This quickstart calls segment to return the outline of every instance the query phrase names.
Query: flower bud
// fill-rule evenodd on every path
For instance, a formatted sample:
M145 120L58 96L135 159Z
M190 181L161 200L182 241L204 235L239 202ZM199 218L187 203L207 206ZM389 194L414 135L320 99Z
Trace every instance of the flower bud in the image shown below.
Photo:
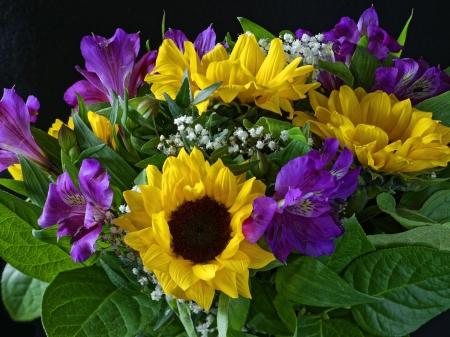
M75 162L78 158L81 152L81 151L78 145L76 145L70 149L68 153L69 153L69 157L72 162Z
M151 117L156 117L159 111L159 103L156 99L150 98L141 102L138 106L136 110L145 118L147 119Z
M65 125L63 124L60 129L58 133L58 142L61 148L67 153L77 144L77 138L75 132L71 129Z
M269 168L269 164L265 156L261 152L257 150L253 154L250 160L259 160L259 163L253 166L250 170L256 178L260 179L264 178L267 173Z

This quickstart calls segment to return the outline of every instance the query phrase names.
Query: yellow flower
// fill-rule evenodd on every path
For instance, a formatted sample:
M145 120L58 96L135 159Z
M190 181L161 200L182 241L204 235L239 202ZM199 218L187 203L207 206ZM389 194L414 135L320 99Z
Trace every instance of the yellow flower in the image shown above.
M304 84L315 69L310 65L298 67L302 58L297 58L285 67L285 56L280 38L273 39L267 57L263 53L253 35L241 34L230 56L220 43L211 51L203 56L202 60L200 61L191 42L187 41L184 44L185 53L183 55L171 39L164 40L160 48L153 73L146 75L145 81L152 84L151 89L157 99L164 99L163 93L167 93L173 100L180 89L184 72L188 68L192 91L196 96L199 91L221 80L222 85L211 95L209 99L197 105L200 113L205 112L211 100L215 98L227 103L237 99L242 104L253 103L260 107L282 115L280 108L290 113L291 120L294 112L291 101L306 97L305 93L310 89L320 87L319 83Z
M238 294L251 299L249 288L249 268L261 268L275 259L272 253L265 251L256 244L250 244L242 234L242 222L252 213L252 201L265 193L265 185L254 178L245 181L245 174L237 177L219 160L211 166L203 157L201 151L194 149L189 156L183 148L177 157L169 157L164 164L161 174L155 166L149 165L146 170L148 184L139 186L141 192L125 191L124 197L131 212L116 219L115 224L130 232L125 237L125 243L139 252L145 268L155 274L166 294L171 294L176 298L194 301L204 309L210 308L216 290L220 290L233 298L237 298Z
M49 129L48 132L48 134L57 139L58 137L58 133L61 127L64 123L61 120L57 119L55 121ZM71 117L69 117L68 123L65 125L67 126L71 129L74 130L74 125L73 118Z
M18 180L23 181L22 171L21 169L21 165L19 164L14 164L14 165L7 167L8 171L14 180Z
M432 113L418 110L412 107L409 99L399 101L393 94L389 95L381 91L367 94L361 87L353 90L346 86L342 86L339 91L335 90L331 93L329 98L313 90L309 92L310 102L315 112L314 118L302 112L297 112L292 124L302 126L309 120L311 127L311 131L324 138L332 137L339 139L341 147L347 146L357 157L362 166L385 172L418 172L422 170L439 166L445 167L450 160L450 149L447 145L450 141L450 129L432 118Z

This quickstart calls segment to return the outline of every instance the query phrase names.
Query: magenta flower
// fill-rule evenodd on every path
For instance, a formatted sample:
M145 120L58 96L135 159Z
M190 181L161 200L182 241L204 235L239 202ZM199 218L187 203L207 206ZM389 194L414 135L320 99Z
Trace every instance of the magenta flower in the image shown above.
M194 48L198 54L200 61L203 56L214 48L216 44L216 35L211 25L209 27L198 35L194 42ZM180 30L169 29L165 34L164 39L171 39L177 46L181 52L184 52L184 42L189 40L188 39L185 34Z
M45 171L50 172L57 172L57 170L47 157L45 153L38 147L32 136L30 128L30 124L31 114L36 118L35 114L39 108L39 103L34 96L28 96L27 104L15 93L14 89L4 89L4 93L0 103L0 172L12 165L19 163L18 154L25 156L32 160Z
M75 187L67 172L65 172L58 177L57 184L50 184L48 195L42 214L38 220L39 226L45 228L59 223L57 234L58 238L64 235L68 235L72 237L71 242L73 245L71 249L71 257L76 262L82 262L88 259L95 251L95 244L101 231L106 218L106 211L110 208L113 197L113 192L109 185L109 181L110 177L105 170L96 159L84 159L79 172L79 183L81 192Z
M351 195L357 187L360 168L356 169L349 169L353 161L353 156L350 150L344 148L331 169L326 169L333 161L339 148L338 140L331 138L327 138L321 150L312 150L305 156L295 158L282 167L277 176L274 197L259 197L253 201L253 210L251 216L244 221L242 228L243 234L250 243L255 243L264 233L273 253L278 260L285 262L289 254L294 248L303 254L315 257L332 254L334 250L334 239L340 237L344 232L337 215L342 205L346 204L344 199Z
M397 59L393 59L393 67L386 67L378 68L375 73L375 83L371 91L381 90L389 94L393 93L399 100L410 99L412 104L414 105L426 99L437 96L445 92L450 90L450 76L444 72L438 67L430 67L428 63L422 58L417 62L409 58Z
M64 100L69 104L73 106L77 106L77 100L75 92L81 96L86 104L90 104L100 102L113 102L112 90L123 99L125 90L128 89L130 99L136 96L137 90L144 82L145 75L153 70L157 55L157 51L150 51L143 55L139 62L135 63L140 47L139 33L132 34L128 34L121 29L117 29L113 37L109 39L99 36L85 36L81 42L81 51L85 61L86 70L81 69L78 65L76 68L86 79L77 82L68 89L64 95Z

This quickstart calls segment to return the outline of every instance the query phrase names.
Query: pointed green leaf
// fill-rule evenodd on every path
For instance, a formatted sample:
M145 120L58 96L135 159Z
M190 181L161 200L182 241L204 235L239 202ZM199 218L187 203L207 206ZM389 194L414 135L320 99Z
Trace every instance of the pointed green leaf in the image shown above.
M24 182L19 180L10 179L4 178L0 178L0 185L1 185L18 194L28 197L28 193Z
M234 164L228 165L224 163L230 170L236 176L244 173L254 166L259 163L259 160L255 160L240 164Z
M182 116L185 114L184 110L180 108L174 100L172 100L172 98L165 93L163 93L163 95L167 103L171 114L174 119Z
M228 310L230 297L224 293L222 292L221 291L219 298L217 316L217 321L218 337L227 337L228 323Z
M185 302L176 301L178 311L177 314L179 317L189 337L197 337L197 335L194 328L189 307L188 306Z
M192 102L192 105L195 105L202 102L210 97L214 92L222 83L223 82L217 82L206 88L202 90L197 94Z
M145 159L137 163L135 166L140 168L145 169L148 165L152 165L156 166L161 170L164 163L167 158L167 155L163 154L159 154Z
M20 322L31 321L41 316L41 303L44 292L48 285L48 283L32 278L22 273L7 263L3 270L1 282L1 292L3 303L12 319Z
M78 113L81 119L84 123L86 126L90 127L90 123L88 117L88 111L84 102L83 98L77 93L75 93L78 103L78 112L77 112L73 109L72 111L75 113Z
M45 292L42 303L42 321L46 332L49 337L75 337L87 336L134 337L145 330L147 326L155 323L159 310L159 302L154 301L144 294L133 296L129 293L123 292L111 283L103 269L99 267L94 266L60 273L51 283Z
M411 13L411 14L404 27L397 41L401 46L405 46L406 39L407 35L407 30L408 32L409 25L413 16L413 9ZM401 50L397 53L392 53L393 56L400 58L402 53L402 50Z
M440 120L442 124L446 126L450 126L450 115L448 112L450 109L450 90L440 95L430 98L429 98L415 105L414 108L424 111L432 112L434 120Z
M29 196L32 201L37 205L43 207L46 200L50 182L46 175L38 168L36 164L26 157L19 154L18 157L21 165L22 173L25 185Z
M402 247L382 250L367 254L353 262L345 271L344 278L356 290L369 295L383 298L383 301L353 306L352 310L353 316L360 327L373 334L384 336L401 336L414 331L431 319L450 308L450 253L429 248L421 247Z
M271 40L275 38L275 36L265 29L253 22L243 17L238 17L238 19L242 27L244 33L248 32L249 31L255 35L257 41L258 41L263 38L267 38L267 39Z
M375 82L375 70L381 67L381 63L367 48L357 45L354 53L350 63L350 69L353 75L354 79L354 88L363 87L368 93Z
M61 167L60 148L59 144L57 139L51 136L47 133L37 128L30 126L31 131L34 139L38 145L51 159L59 168Z
M179 91L176 96L175 101L179 107L184 108L188 107L192 101L192 94L189 79L188 73L188 69L186 68L185 72L184 72L182 80L182 84Z
M319 59L319 68L327 71L337 76L344 81L344 83L350 87L351 88L353 88L354 83L354 79L352 74L350 70L344 63L340 62L330 62L322 60Z

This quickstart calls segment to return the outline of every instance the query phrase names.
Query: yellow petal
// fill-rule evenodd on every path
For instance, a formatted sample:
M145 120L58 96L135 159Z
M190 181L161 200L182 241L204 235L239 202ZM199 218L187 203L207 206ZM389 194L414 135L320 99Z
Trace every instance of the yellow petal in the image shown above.
M238 58L241 62L242 66L246 68L253 76L256 76L265 58L264 54L261 50L256 40L254 35L249 36L246 34L242 34L238 39L234 48L230 56L230 60L234 61Z
M156 166L152 165L148 165L145 171L146 171L147 183L148 185L156 187L160 189L161 189L161 183L162 175L161 173Z
M274 38L271 42L269 51L267 56L263 62L256 76L256 82L262 85L266 85L272 80L281 72L284 67L285 63L285 56L284 52L282 48L282 41L278 38Z
M344 85L340 88L339 97L343 114L351 120L354 125L361 124L361 110L359 102L353 90L349 87Z
M205 180L206 193L209 197L214 198L214 194L215 182L218 175L221 169L225 167L221 159L219 158L210 168L207 173Z
M185 291L187 298L194 301L201 307L206 310L209 310L211 306L215 293L214 288L210 286L202 280L200 280L190 287Z
M188 186L184 186L183 191L186 201L191 201L199 199L205 196L205 187L204 182L200 181L193 187Z
M8 171L15 181L16 180L23 181L22 171L21 166L20 164L15 164L13 165L8 167Z
M317 107L321 106L327 109L329 108L328 105L328 98L315 90L311 90L307 92L310 100L310 103L314 111L316 111Z
M253 184L256 179L257 178L253 177L252 178L244 182L240 187L239 192L234 201L233 205L230 208L228 213L233 214L239 210L242 206L246 204L248 196L249 196L252 190Z
M213 286L214 288L219 290L225 293L229 296L233 298L238 298L237 286L236 281L236 273L230 270L224 268L216 272L216 277L207 283L214 285Z
M166 295L173 294L174 292L178 287L176 283L174 282L169 273L162 272L158 270L154 270L153 272L157 278Z
M368 94L360 103L361 107L361 111L362 117L361 123L372 125L379 127L383 129L388 124L389 117L391 110L391 102L388 95L386 93L379 91L380 92L372 93Z
M123 195L126 203L132 212L144 212L145 210L144 202L141 193L132 190L128 190L123 192Z
M275 92L276 93L270 94L266 94L258 98L255 102L256 105L261 108L267 110L271 111L280 115L282 115L280 108L280 103L279 94Z
M247 270L250 262L250 258L243 252L239 250L238 250L235 255L228 259L223 259L219 256L216 257L216 259L222 266L239 274L243 274L245 270Z
M250 244L247 240L243 240L240 244L239 250L243 251L250 259L249 268L255 269L259 269L264 267L271 262L275 260L275 258L273 254L264 250L257 244Z
M232 231L232 233L242 233L242 225L243 221L249 217L253 209L252 205L252 201L249 200L249 201L246 205L242 207L232 216L230 224Z
M240 274L236 274L236 280L237 288L239 295L240 295L246 298L252 298L251 295L249 287L249 270L247 269L244 273Z
M228 209L232 205L236 197L237 193L237 186L236 179L234 175L228 168L224 167L219 172L215 181L214 186L214 199L220 203L224 204Z
M152 223L151 219L145 211L139 212L133 212L123 215L118 218L114 220L114 223L125 230L130 231L135 231L151 227Z
M156 240L163 250L168 253L172 253L171 244L171 240L172 238L167 221L165 217L165 212L161 210L161 212L153 214L152 219L152 223L153 233Z
M239 245L245 238L242 233L237 233L228 243L226 247L219 256L223 259L228 259L235 255L236 253L239 249Z
M134 249L140 252L144 252L145 253L149 248L149 247L155 243L155 240L154 240L152 228L147 228L142 230L133 232L127 234L124 239L125 243Z
M164 171L162 183L162 204L164 208L167 212L171 212L184 202L184 195L183 190L179 187L186 185L184 182L186 176L176 167L172 165L169 169ZM167 162L172 157L168 157L166 161Z
M200 279L193 273L192 266L193 265L191 261L186 260L178 258L174 260L170 263L169 270L170 275L176 283L181 289L185 291Z
M204 67L208 67L211 62L218 62L228 60L228 54L226 50L223 46L222 44L217 44L214 49L209 52L203 56L202 61Z
M381 128L371 125L361 124L356 126L355 135L355 141L361 145L365 145L371 143L375 141L376 143L373 149L373 152L376 152L388 145L389 140L387 135Z
M144 202L144 206L147 214L151 216L152 216L153 213L157 213L161 211L162 210L161 195L161 190L158 188L153 186L143 185L138 186L140 187L142 198Z
M203 280L208 281L214 278L217 270L221 269L223 267L217 263L208 263L206 264L197 264L192 267L192 271L199 279Z
M169 267L170 263L175 259L171 256L163 251L159 245L153 243L150 247L145 254L142 259L144 265L146 269L151 271L156 270L163 272L169 272Z

